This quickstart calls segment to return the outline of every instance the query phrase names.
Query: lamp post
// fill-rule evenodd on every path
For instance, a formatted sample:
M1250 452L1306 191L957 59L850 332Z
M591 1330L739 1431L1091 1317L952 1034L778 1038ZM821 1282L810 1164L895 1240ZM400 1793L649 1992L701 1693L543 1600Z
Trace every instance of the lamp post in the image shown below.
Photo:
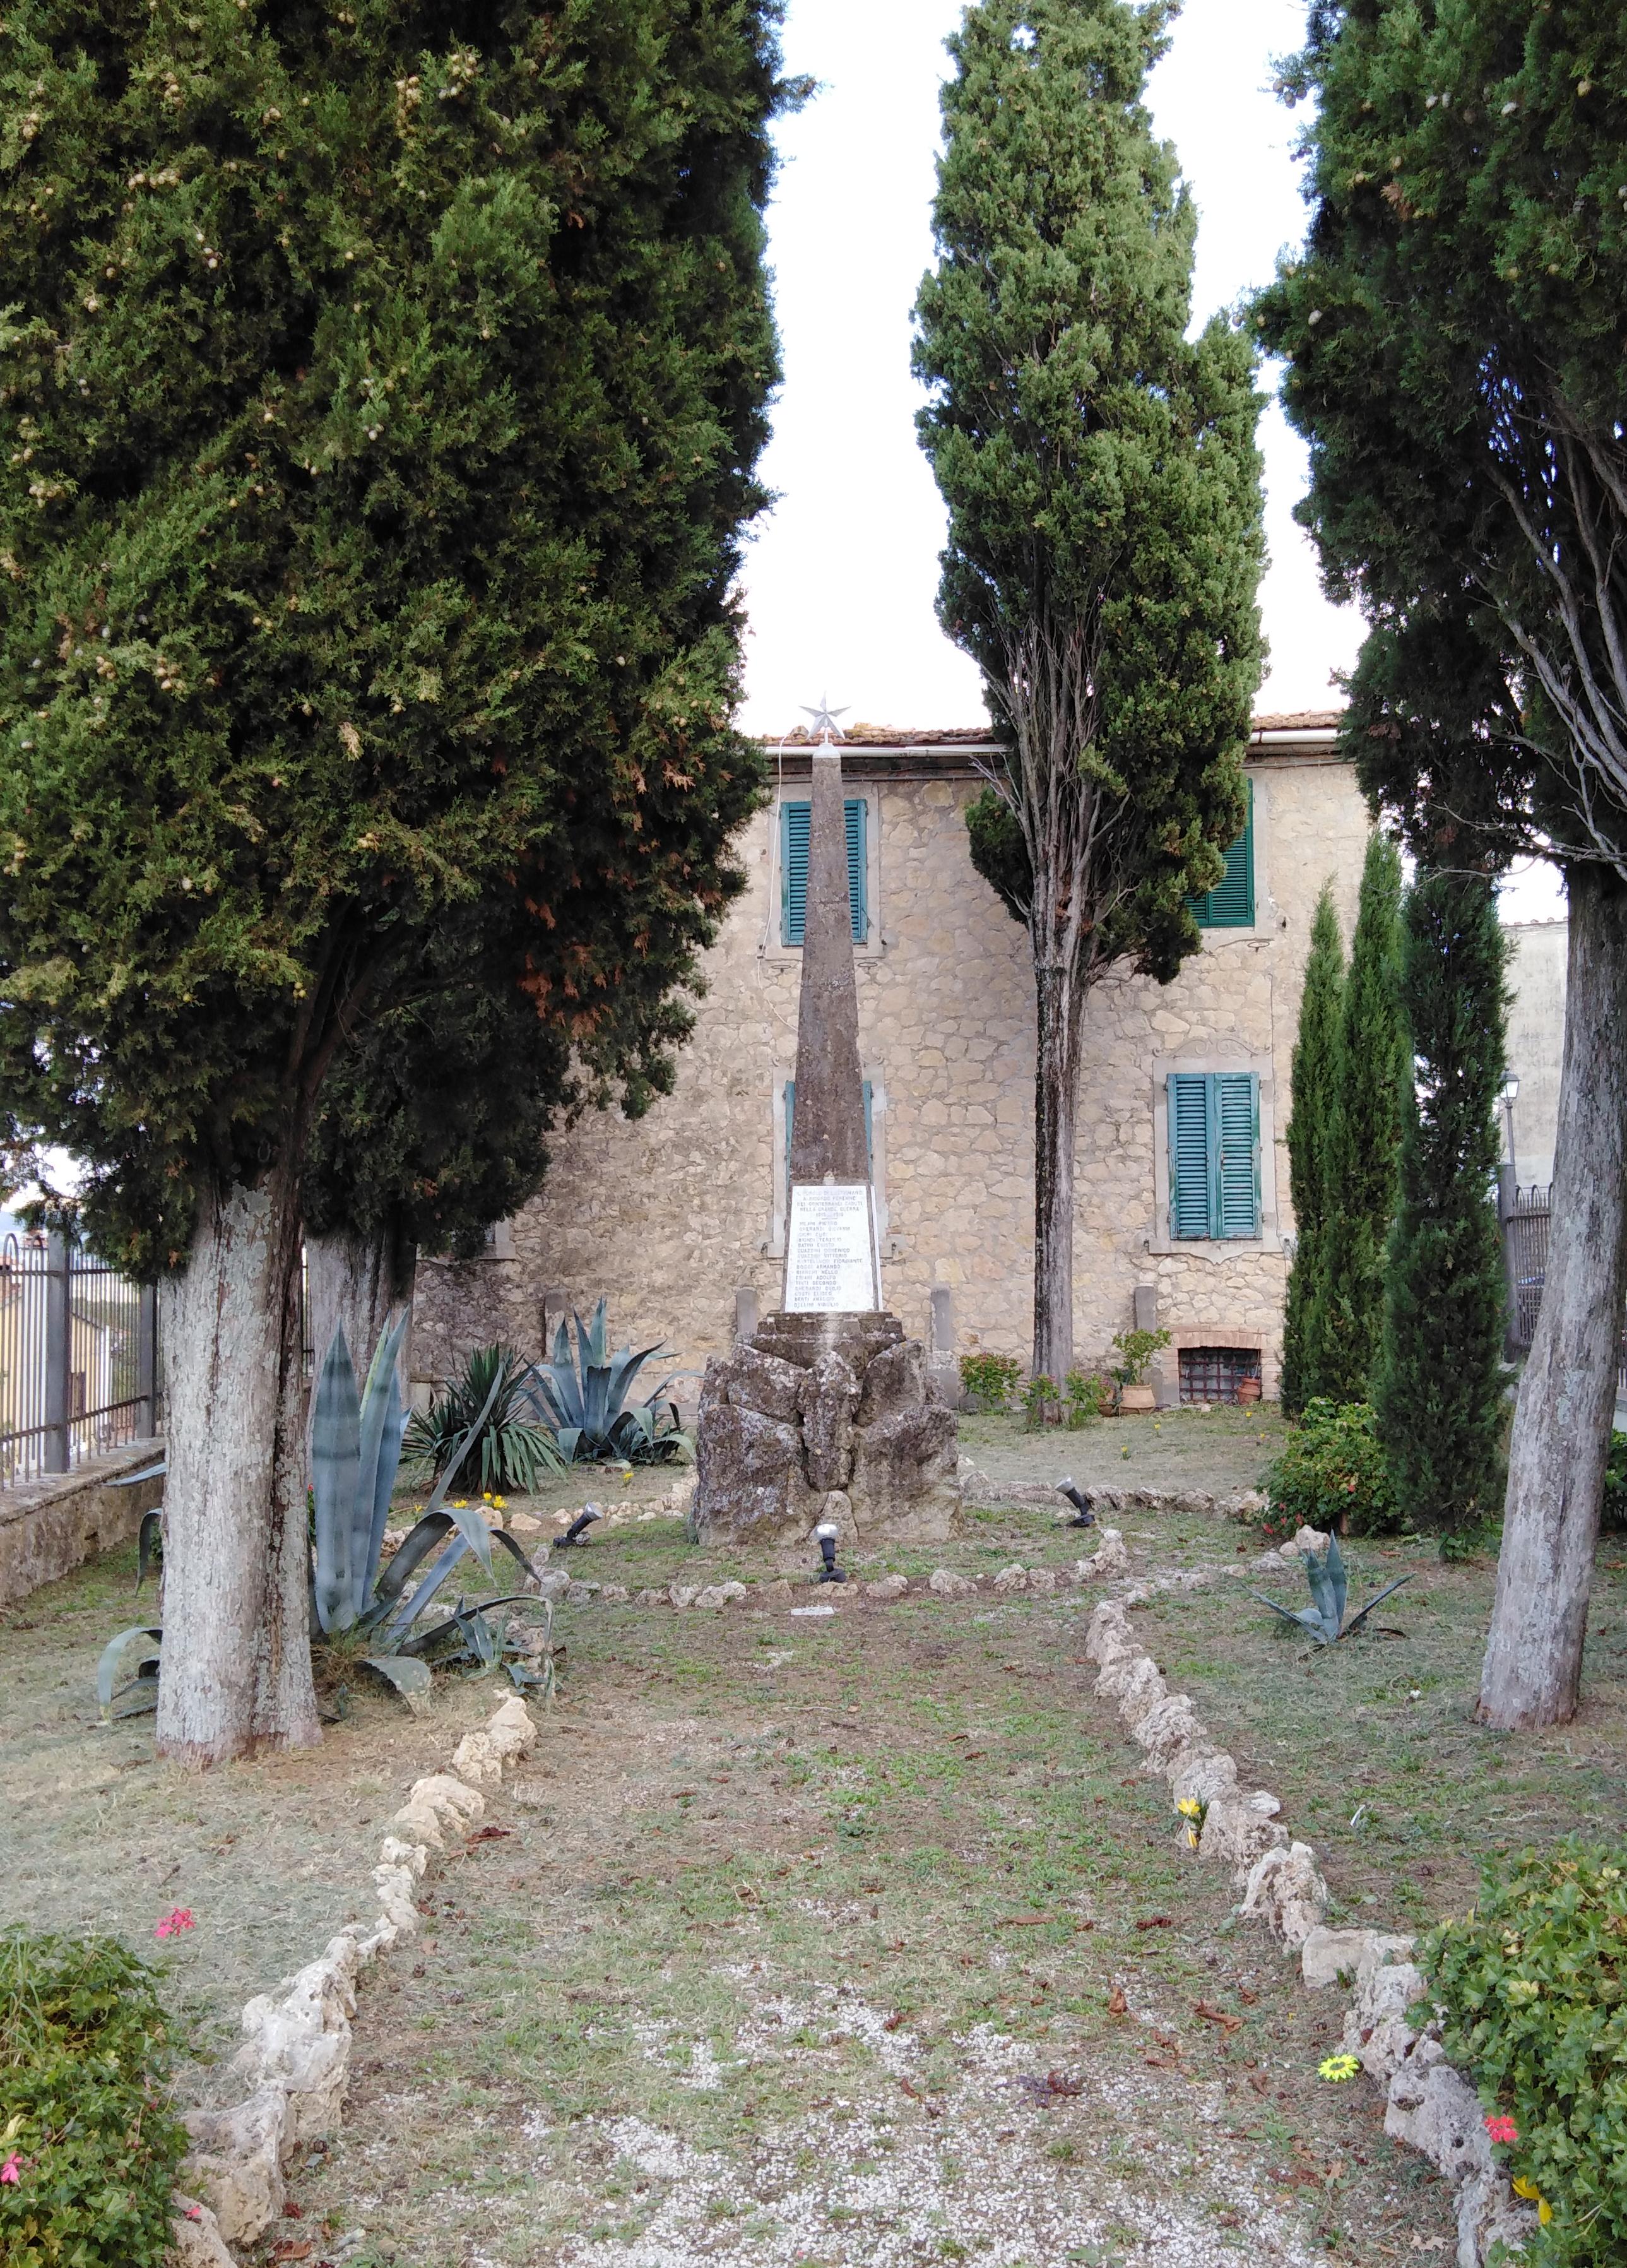
M1513 1124L1513 1106L1520 1090L1519 1077L1511 1071L1505 1078L1501 1090L1501 1097L1505 1108L1511 1182L1516 1197L1519 1186Z

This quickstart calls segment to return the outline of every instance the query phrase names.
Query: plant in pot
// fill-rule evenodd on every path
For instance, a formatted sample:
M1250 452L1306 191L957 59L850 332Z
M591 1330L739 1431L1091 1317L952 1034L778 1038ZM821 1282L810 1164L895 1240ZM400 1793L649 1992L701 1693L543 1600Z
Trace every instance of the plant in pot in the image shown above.
M1173 1336L1167 1329L1155 1330L1134 1329L1115 1335L1111 1346L1118 1359L1108 1366L1115 1388L1115 1408L1119 1414L1151 1412L1157 1404L1153 1389L1145 1383L1145 1373L1152 1359L1169 1346Z

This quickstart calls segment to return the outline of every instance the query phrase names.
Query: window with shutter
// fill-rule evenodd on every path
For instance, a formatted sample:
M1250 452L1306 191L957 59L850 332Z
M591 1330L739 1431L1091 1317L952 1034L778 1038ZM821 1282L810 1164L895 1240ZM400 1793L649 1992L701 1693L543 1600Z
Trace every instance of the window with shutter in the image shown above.
M1171 1073L1167 1084L1172 1239L1182 1240L1251 1239L1259 1236L1261 1211L1258 1082L1253 1073Z
M786 1185L790 1186L791 1158L796 1092L795 1080L786 1080L784 1090L784 1101ZM866 1079L862 1085L866 1141L867 1164L873 1178L874 1170L874 1145L872 1116L872 1082Z
M804 942L811 823L811 803L804 801L781 803L782 944L799 946ZM844 799L844 813L852 932L856 943L867 942L869 922L867 902L867 803L863 797Z
M1205 895L1187 901L1202 929L1252 928L1256 919L1254 864L1254 783L1246 782L1247 814L1243 833L1226 852L1226 872L1219 883Z

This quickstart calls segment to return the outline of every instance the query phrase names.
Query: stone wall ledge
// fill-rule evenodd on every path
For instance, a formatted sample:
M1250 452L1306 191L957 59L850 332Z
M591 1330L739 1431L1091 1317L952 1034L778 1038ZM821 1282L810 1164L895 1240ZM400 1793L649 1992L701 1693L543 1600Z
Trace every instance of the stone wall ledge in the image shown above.
M162 1500L162 1480L158 1478L134 1487L111 1484L163 1457L165 1442L160 1439L133 1443L79 1462L70 1474L47 1476L0 1491L0 1607L15 1605L41 1586L61 1579L86 1560L132 1540L138 1532L142 1516Z

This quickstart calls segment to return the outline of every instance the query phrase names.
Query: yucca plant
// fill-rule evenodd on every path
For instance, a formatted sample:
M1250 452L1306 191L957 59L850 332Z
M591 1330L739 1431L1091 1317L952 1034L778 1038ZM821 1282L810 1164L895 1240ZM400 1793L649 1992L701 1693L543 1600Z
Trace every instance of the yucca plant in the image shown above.
M670 1378L640 1403L629 1400L631 1388L643 1365L660 1351L659 1346L609 1351L606 1299L601 1297L586 1325L578 1314L559 1324L551 1360L535 1366L529 1373L530 1399L538 1416L551 1428L562 1454L571 1462L620 1456L630 1462L654 1462L691 1452L690 1438L681 1430L675 1403L663 1400Z
M1330 1535L1327 1550L1320 1555L1306 1550L1302 1554L1314 1604L1295 1613L1257 1594L1251 1594L1281 1617L1304 1630L1320 1645L1331 1646L1353 1634L1380 1603L1414 1578L1410 1572L1394 1580L1345 1622L1346 1574L1336 1535Z
M401 1454L403 1429L396 1363L408 1318L404 1314L380 1336L363 1392L358 1394L344 1332L336 1330L316 1384L312 1420L312 1616L314 1641L338 1653L352 1641L370 1646L354 1660L386 1678L413 1705L421 1705L431 1683L431 1665L467 1664L477 1675L503 1663L520 1684L537 1682L524 1667L538 1652L510 1631L508 1609L535 1603L522 1594L468 1603L460 1596L451 1614L417 1628L455 1569L471 1554L494 1588L493 1543L502 1544L529 1578L535 1571L516 1539L462 1501L445 1502L446 1492L490 1417L501 1381L495 1378L474 1422L453 1445L425 1511L384 1566L386 1523ZM133 1691L140 1697L126 1715L156 1705L162 1629L141 1627L121 1633L106 1649L98 1669L98 1695L105 1712ZM139 1644L144 1655L134 1680L121 1688L115 1683L127 1651Z
M414 1412L408 1423L403 1450L409 1463L428 1475L439 1476L460 1441L473 1433L475 1445L465 1455L478 1454L482 1492L532 1493L542 1475L565 1471L568 1463L549 1428L537 1422L527 1387L528 1365L516 1348L500 1344L472 1351L460 1378L447 1380L427 1411Z

